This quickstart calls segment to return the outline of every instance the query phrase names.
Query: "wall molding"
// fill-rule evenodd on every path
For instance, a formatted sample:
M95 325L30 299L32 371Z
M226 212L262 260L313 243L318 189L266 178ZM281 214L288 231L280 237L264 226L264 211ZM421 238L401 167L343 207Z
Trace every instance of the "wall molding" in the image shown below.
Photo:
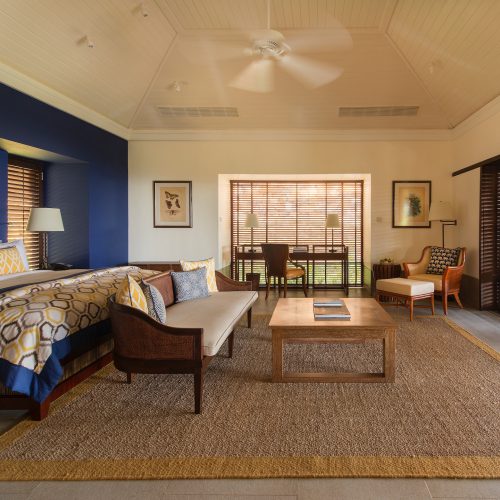
M97 127L125 139L129 138L130 132L127 128L119 124L107 117L91 109L47 86L0 62L0 72L2 75L2 83L58 109Z
M396 129L378 130L367 129L363 130L312 130L300 129L278 130L177 130L159 129L161 130L130 130L129 140L134 141L322 141L326 142L385 141L448 141L452 139L452 132L448 130L431 129L427 130L400 130Z
M452 139L455 140L476 127L483 122L495 115L500 113L500 96L498 96L463 121L451 130L452 134Z

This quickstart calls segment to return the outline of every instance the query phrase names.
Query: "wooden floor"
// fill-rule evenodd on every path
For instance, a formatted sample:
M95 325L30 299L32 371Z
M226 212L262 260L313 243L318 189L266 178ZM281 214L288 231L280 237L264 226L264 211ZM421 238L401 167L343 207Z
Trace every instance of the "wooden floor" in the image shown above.
M398 499L449 499L453 498L482 499L500 499L500 480L387 479L291 479L247 480L195 480L149 481L27 482L0 482L0 499L28 499L32 500L59 499L90 500L131 498L140 499L193 500L306 500L339 499L354 500L377 499L385 500ZM449 311L449 317L465 329L496 349L500 351L500 314L470 310L462 310L452 307ZM265 293L261 292L254 308L254 313L272 313L277 301L277 293L272 292L268 300L264 299ZM2 411L0 415L0 432L4 432L22 417L22 413ZM312 296L343 297L342 292L311 291ZM407 315L408 311L403 308L390 307L391 315ZM351 297L369 296L363 289L351 289ZM416 309L415 322L420 316L430 314L428 309ZM289 297L303 296L300 290L289 290ZM436 302L436 314L442 314L441 302Z

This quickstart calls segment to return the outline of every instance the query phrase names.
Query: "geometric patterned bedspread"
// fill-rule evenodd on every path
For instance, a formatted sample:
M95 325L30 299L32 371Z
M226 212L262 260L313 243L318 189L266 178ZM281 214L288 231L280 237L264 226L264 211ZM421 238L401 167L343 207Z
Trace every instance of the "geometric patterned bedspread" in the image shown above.
M131 265L94 271L72 277L26 286L0 294L0 360L4 360L17 367L23 367L37 374L41 373L52 352L52 345L83 329L108 318L108 298L115 293L119 285L128 273L138 279L157 273L156 271L144 270Z

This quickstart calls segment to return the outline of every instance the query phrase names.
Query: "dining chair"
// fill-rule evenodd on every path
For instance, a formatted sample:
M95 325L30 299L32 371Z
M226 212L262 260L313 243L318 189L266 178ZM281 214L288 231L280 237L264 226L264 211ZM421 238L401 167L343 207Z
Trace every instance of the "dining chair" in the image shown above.
M287 295L287 280L302 278L302 286L304 294L307 298L307 291L305 279L305 271L304 267L296 264L291 261L289 255L289 244L263 243L261 246L265 261L266 273L266 301L269 294L271 278L278 278L278 294L281 290L281 280L284 280L283 286L285 299Z

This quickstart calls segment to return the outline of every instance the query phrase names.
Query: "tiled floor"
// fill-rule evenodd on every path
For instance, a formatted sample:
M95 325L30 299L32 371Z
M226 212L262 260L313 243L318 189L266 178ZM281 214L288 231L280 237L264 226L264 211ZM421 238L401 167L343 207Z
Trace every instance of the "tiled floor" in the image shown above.
M63 499L71 500L90 499L94 500L109 499L152 499L159 498L169 500L305 500L338 499L354 500L377 499L385 500L400 499L500 499L500 480L386 479L271 479L267 480L183 480L161 481L98 481L74 482L0 482L0 500L15 499L46 500ZM496 314L470 310L461 310L453 308L449 311L449 318L496 349L500 351L500 316ZM20 412L0 412L0 432L5 431L19 419ZM271 312L276 302L275 294L266 303L262 294L254 309L256 313ZM403 308L390 308L394 315L408 314ZM426 309L416 311L417 316L429 314ZM351 296L362 296L364 292L353 290ZM299 292L291 291L289 296L301 296ZM322 296L328 294L318 291L315 295ZM442 311L438 305L436 313L441 315ZM329 296L341 295L330 291Z

